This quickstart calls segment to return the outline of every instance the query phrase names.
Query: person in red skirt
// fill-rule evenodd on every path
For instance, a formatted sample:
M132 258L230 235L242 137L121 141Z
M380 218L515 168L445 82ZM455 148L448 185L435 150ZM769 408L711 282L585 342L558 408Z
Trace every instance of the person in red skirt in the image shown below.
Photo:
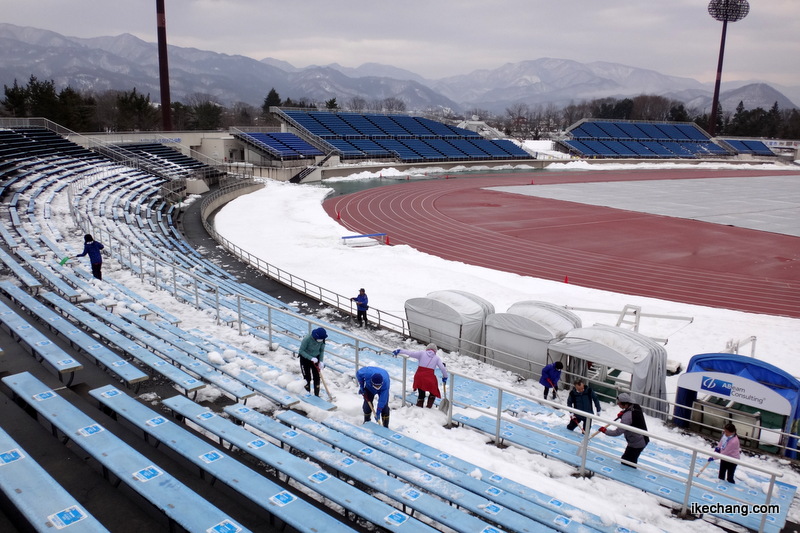
M412 351L401 349L396 350L392 353L395 355L403 354L419 361L418 368L414 376L413 384L413 388L418 391L418 400L416 406L423 407L425 400L426 393L428 393L427 408L432 408L436 398L441 397L437 379L435 373L437 367L441 370L443 384L447 382L448 374L446 366L437 353L438 349L436 345L432 343L427 345L426 349L422 351Z

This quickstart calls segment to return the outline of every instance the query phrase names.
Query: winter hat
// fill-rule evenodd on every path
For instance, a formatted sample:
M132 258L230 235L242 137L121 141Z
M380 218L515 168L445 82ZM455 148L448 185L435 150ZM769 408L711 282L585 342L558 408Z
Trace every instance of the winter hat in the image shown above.
M383 377L380 373L376 373L372 375L371 380L371 384L374 389L379 389L382 387L383 383Z
M313 339L318 340L323 340L327 338L327 333L325 329L320 327L313 330L312 329L311 335Z
M430 350L435 352L439 351L438 350L437 346L433 343L429 343L426 347L426 350Z
M622 403L632 403L632 398L630 394L626 392L622 392L618 395L617 399L617 402Z
M559 370L563 369L563 363L560 361L556 361L554 367Z
M92 236L93 235L87 234L84 237L85 244L86 243L93 242L94 240Z

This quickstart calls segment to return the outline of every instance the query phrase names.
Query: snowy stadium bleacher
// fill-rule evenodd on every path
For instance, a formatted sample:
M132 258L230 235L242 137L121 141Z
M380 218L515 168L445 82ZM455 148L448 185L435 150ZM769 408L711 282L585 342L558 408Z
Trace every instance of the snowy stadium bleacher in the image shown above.
M740 141L723 139L723 145L716 143L703 131L693 123L648 122L592 119L584 119L567 130L568 139L558 142L572 153L588 158L645 158L664 159L668 158L689 159L747 154L763 156L774 156L773 152L759 141Z
M530 154L507 139L488 140L472 131L452 126L422 117L394 114L313 111L276 108L274 112L280 119L299 132L311 139L318 145L327 147L344 159L395 158L402 162L436 162L489 160L532 159Z
M59 259L74 254L81 232L90 232L107 246L108 257L135 277L202 311L209 321L234 326L243 334L295 353L301 338L320 322L300 314L287 304L243 283L188 245L174 224L173 207L158 196L164 178L120 165L53 134L38 133L34 142L29 131L0 130L0 226L3 231L0 256L15 282L0 282L0 292L23 311L2 309L0 320L58 375L80 380L84 359L108 371L110 384L90 391L100 404L126 419L140 433L125 438L153 438L173 448L176 453L298 531L347 531L357 529L359 520L389 531L434 531L446 527L456 531L631 531L631 523L621 526L533 489L487 472L480 481L474 474L477 467L378 426L356 427L333 417L320 424L299 414L296 409L330 411L337 407L326 399L290 392L285 379L286 370L197 328L185 329L179 319L111 276L101 283L75 264L59 265ZM176 524L188 530L249 530L177 481L170 491L128 478L133 471L141 482L155 475L172 482L169 471L142 458L93 417L77 411L59 392L25 372L2 378L19 401L52 425L53 434L70 435L77 445ZM396 155L400 146L427 160L445 156L444 142L465 154L499 154L503 144L485 143L446 125L404 116L401 121L388 115L314 116L304 113L296 117L333 141L372 142ZM503 424L502 440L573 465L580 464L580 435L567 434L531 416L561 417L551 406L459 376L452 378L453 404L491 411L503 397L500 409L519 417L520 425ZM693 456L684 450L653 446L642 458L651 469L633 473L618 465L619 441L593 447L587 467L601 476L647 491L677 505L684 503L678 476L690 472ZM351 377L359 365L379 364L396 377L413 373L415 362L395 356L328 323L328 370ZM303 491L288 490L258 469L226 469L226 451L201 441L195 428L211 433L274 469L278 480L291 478ZM778 482L769 497L781 504L784 514L770 515L763 526L757 516L717 515L721 518L754 529L780 531L796 488ZM160 402L178 416L173 422L133 399L138 388L155 379L166 381L183 394ZM224 411L280 442L276 445L190 400L204 387L214 388L234 403ZM711 483L695 485L690 501L763 502L763 493L739 486L720 497ZM453 420L492 436L496 423L459 413ZM69 341L75 353L65 351L43 335L30 333L32 321L47 326L57 338ZM254 396L269 403L278 416L274 419L245 406ZM53 491L49 478L39 476L36 487ZM283 451L283 445L303 452L308 461ZM326 508L309 501L315 498L337 504ZM63 228L78 227L74 235L63 235ZM341 481L331 470L355 483Z

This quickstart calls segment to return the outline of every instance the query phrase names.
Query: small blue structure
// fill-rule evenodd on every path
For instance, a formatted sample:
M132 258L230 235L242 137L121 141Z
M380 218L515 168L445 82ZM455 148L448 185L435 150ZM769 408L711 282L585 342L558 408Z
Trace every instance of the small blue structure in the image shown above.
M735 403L757 409L761 412L773 413L783 417L782 431L790 436L781 438L779 446L784 447L784 455L793 459L798 458L798 436L800 432L800 380L774 365L753 358L724 353L695 354L690 360L685 373L679 377L676 401L672 420L678 427L687 427L705 413L704 406L714 406L711 417L735 422L742 419L736 416L745 414L729 407ZM712 404L698 400L698 394L702 394L714 400ZM756 427L749 437L758 440L760 435L760 427Z

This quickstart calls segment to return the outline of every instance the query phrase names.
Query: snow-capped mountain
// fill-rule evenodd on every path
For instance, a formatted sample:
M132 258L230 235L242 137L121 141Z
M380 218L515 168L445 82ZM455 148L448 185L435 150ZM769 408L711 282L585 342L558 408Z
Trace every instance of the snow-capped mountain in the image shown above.
M259 107L270 89L275 88L282 98L307 99L320 103L335 97L341 106L354 96L368 101L395 98L403 100L409 110L422 110L433 107L460 110L479 108L502 114L513 103L562 105L604 97L630 97L642 94L658 94L701 109L709 105L712 88L692 79L664 75L652 70L606 62L582 63L566 59L546 58L507 64L491 70L478 70L468 74L429 81L411 71L369 62L353 69L336 64L299 68L278 59L266 58L259 61L248 57L174 46L169 46L169 59L172 99L180 102L197 93L212 95L227 106L240 101ZM157 45L127 34L111 37L81 38L67 37L51 31L0 23L0 83L11 86L15 80L24 85L32 74L40 79L53 80L59 88L67 86L84 91L129 90L135 87L140 93L149 93L153 101L159 101ZM744 88L738 83L733 95L722 94L723 109L733 112L740 100L748 107L770 108L776 100L782 109L796 106L776 89L765 84ZM800 88L785 88L793 94L800 94Z

